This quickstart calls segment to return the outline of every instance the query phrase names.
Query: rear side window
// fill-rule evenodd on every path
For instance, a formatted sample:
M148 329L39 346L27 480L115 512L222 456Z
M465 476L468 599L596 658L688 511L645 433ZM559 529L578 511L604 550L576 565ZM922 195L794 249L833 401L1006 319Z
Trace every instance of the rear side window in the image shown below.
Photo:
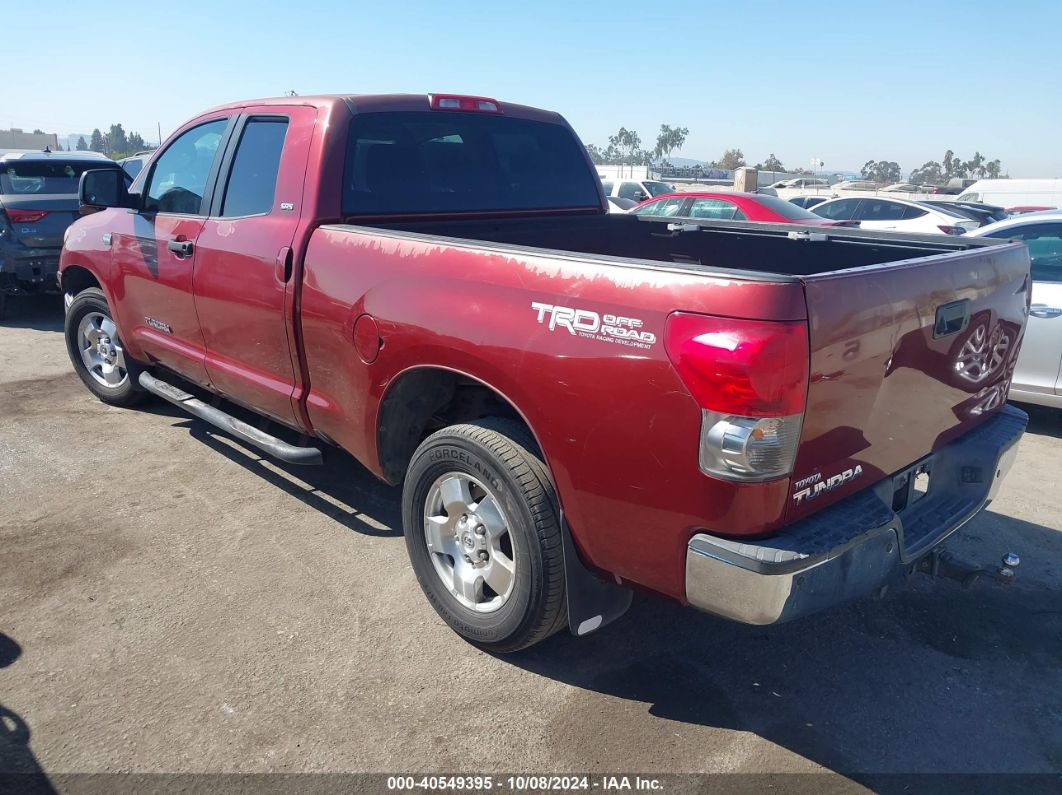
M222 217L244 216L269 213L273 208L276 184L284 141L288 125L287 119L274 118L260 119L251 118L246 124L237 147L225 192L221 213Z
M108 161L96 162L59 162L50 161L10 161L5 165L0 167L0 193L20 195L77 195L80 176L85 170L113 167Z
M734 220L737 206L730 202L716 199L702 198L693 199L688 215L692 218L722 220Z
M641 184L636 182L624 182L619 186L618 197L638 201L643 201L649 197L643 189Z
M585 152L567 126L489 114L432 111L358 114L351 123L345 166L342 206L344 214L400 214L453 213L600 207L598 178L586 161Z

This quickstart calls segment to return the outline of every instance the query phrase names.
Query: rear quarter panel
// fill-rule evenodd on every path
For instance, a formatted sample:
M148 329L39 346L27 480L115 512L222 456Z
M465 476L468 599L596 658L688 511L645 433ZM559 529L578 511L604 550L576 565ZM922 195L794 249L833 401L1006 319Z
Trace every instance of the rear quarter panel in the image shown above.
M312 424L379 474L375 425L381 399L396 376L414 367L439 367L463 373L496 389L524 416L539 441L555 479L562 506L583 555L593 566L684 600L683 564L687 538L699 529L736 534L764 532L781 522L789 481L741 486L706 477L696 465L700 410L672 368L662 343L666 318L674 310L750 318L801 320L806 314L801 286L796 282L770 282L584 259L562 255L339 226L316 229L306 252L301 297L302 336L310 382L308 409ZM592 332L573 333L560 325L550 330L549 315L532 307L533 302L637 319L652 341L631 346ZM374 316L384 345L373 364L364 364L353 346L353 321L364 312Z

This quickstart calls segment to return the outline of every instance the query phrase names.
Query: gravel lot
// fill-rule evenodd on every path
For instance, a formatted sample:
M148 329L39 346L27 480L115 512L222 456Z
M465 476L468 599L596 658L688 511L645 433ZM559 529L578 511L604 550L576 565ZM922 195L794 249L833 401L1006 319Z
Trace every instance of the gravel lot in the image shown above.
M70 368L61 334L61 304L55 299L15 305L0 336L0 770L181 772L213 771L688 772L827 772L875 787L875 774L902 772L1062 772L1062 422L1058 413L1035 410L1015 466L997 501L951 545L966 560L993 565L1008 550L1024 558L1018 580L1011 588L917 578L904 590L777 628L742 627L640 594L625 619L581 641L564 634L519 657L496 658L467 645L445 627L423 599L407 561L399 524L398 490L383 487L347 456L333 452L325 468L276 466L161 403L136 411L109 408L88 394Z

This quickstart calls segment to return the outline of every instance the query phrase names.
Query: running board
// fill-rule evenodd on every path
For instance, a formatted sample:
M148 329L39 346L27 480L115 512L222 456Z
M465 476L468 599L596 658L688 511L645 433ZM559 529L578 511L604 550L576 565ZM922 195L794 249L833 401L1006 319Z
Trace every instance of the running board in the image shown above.
M201 419L284 462L301 465L319 465L323 463L322 452L316 448L291 445L199 400L192 395L166 382L159 380L146 371L139 375L139 384L146 390L164 399L196 417Z

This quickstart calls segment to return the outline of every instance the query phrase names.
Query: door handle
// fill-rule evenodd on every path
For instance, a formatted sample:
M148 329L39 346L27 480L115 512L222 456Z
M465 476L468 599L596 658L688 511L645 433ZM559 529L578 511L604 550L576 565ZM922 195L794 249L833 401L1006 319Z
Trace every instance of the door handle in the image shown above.
M1030 307L1029 314L1035 317L1048 319L1062 316L1062 308L1056 307L1048 307L1047 305L1039 304L1035 304Z
M191 255L194 247L192 241L186 240L170 240L167 244L168 249L179 257L186 257Z

